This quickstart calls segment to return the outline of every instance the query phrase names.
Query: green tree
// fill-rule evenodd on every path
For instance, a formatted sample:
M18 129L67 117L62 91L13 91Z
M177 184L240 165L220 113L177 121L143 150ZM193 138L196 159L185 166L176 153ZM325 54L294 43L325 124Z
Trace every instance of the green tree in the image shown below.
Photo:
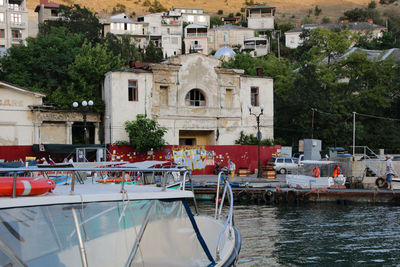
M373 0L368 4L368 9L375 9L377 7L377 3Z
M144 61L149 62L159 63L163 58L163 56L162 49L155 46L153 41L150 41L149 45L146 47L144 57Z
M68 66L73 63L75 56L79 53L83 40L83 36L79 34L71 34L64 28L51 28L48 34L39 33L37 38L26 38L27 45L15 46L11 47L7 56L0 59L1 69L0 75L1 79L21 86L44 92L50 96L58 87L69 84L70 80L68 73Z
M339 56L344 54L350 47L352 43L356 42L358 36L346 30L337 32L324 28L319 27L315 29L311 32L309 40L305 41L311 45L309 52L314 59L319 61L325 58L327 59L328 64L330 64L332 59Z
M42 24L39 27L41 33L44 34L50 33L52 27L65 27L68 33L77 34L82 34L86 40L90 42L95 43L99 42L101 38L101 34L102 26L99 21L97 17L89 10L85 8L81 8L79 5L75 4L74 6L68 6L60 5L59 12L60 19L54 20L47 20Z
M315 16L319 16L322 12L322 9L317 6L319 5L316 5L314 9L314 14Z
M211 28L222 25L224 24L220 17L218 16L211 16L210 19L210 26Z
M120 3L117 3L115 7L114 6L111 13L113 14L124 13L126 10L126 6Z
M167 129L159 125L156 120L147 118L144 114L138 114L135 121L125 121L125 129L129 135L129 139L130 145L135 146L137 151L147 151L151 149L157 150L161 150L166 144L165 140L162 138L167 131Z
M123 66L123 63L119 56L115 56L107 50L106 46L99 44L93 45L89 43L84 43L79 53L75 58L74 62L68 67L68 75L70 76L71 84L64 88L58 88L52 95L51 99L54 98L54 101L58 101L59 106L65 109L69 108L71 104L71 99L78 100L90 99L95 100L95 109L100 112L103 108L101 97L101 86L104 80L104 74L110 70L119 68Z
M130 61L134 60L135 61L143 61L143 54L141 50L138 46L135 40L134 40L128 35L124 35L120 38L119 38L113 34L108 33L104 39L103 42L107 47L108 50L112 52L116 56L120 56L124 63L124 65L128 66Z

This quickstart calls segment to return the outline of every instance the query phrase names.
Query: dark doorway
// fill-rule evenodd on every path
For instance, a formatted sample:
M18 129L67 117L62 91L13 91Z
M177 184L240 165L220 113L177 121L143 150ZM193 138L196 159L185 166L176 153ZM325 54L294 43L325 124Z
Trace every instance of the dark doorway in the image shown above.
M75 122L72 127L72 144L84 144L84 123L82 122ZM95 128L93 123L89 122L86 123L87 133L87 143L90 144L94 144L95 142Z

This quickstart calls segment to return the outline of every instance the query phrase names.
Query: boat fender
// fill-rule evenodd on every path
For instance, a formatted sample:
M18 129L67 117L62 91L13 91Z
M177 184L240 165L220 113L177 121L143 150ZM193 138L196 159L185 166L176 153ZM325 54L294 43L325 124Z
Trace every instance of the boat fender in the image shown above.
M297 192L293 190L289 190L288 192L287 190L286 197L287 202L292 203L294 203L297 199Z
M263 192L262 196L265 203L271 203L273 198L273 192L270 190L266 190L268 191Z
M238 194L238 199L239 203L248 203L252 200L252 196L251 193L247 192L248 191L244 191Z
M386 179L384 179L381 177L380 177L376 179L375 183L378 188L386 188L388 186L385 180Z
M341 171L341 170L339 166L340 165L336 165L333 172L333 178L336 178L340 175Z
M318 167L314 167L312 170L312 176L315 177L320 177L320 169Z

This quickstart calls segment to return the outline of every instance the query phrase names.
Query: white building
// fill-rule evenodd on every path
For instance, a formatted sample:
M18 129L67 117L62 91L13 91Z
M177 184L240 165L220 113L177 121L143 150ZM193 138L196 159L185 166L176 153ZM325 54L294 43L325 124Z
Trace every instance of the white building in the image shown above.
M174 8L171 8L170 12L177 14L181 14L182 20L184 22L186 22L190 24L195 24L205 26L208 28L210 27L210 15L205 13L204 14L204 9L200 8L177 7L172 7Z
M273 138L273 80L269 77L244 75L244 70L226 69L220 67L221 61L214 57L196 53L172 57L163 64L152 64L150 69L128 69L109 71L106 75L104 84L105 118L105 139L109 142L128 140L128 136L124 128L124 122L135 120L137 114L145 114L149 117L156 119L161 126L165 127L169 130L164 137L169 144L176 145L229 145L239 138L241 130L246 134L256 134L256 119L250 115L247 106L251 103L258 112L261 104L265 106L264 115L260 116L262 138Z
M252 6L247 8L246 12L246 16L248 25L248 28L256 30L258 32L262 33L266 31L272 30L274 29L274 25L275 7L264 5L255 5L257 6Z
M26 0L0 0L0 48L8 48L14 45L18 45L25 40L28 36L28 12L26 8Z

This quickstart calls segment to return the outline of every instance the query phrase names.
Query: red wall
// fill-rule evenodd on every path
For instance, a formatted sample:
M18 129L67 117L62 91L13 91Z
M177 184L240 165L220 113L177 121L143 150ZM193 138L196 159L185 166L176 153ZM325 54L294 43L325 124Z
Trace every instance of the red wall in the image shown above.
M258 167L258 147L255 145L238 145L216 146L167 146L161 151L154 151L154 155L149 155L146 153L135 153L133 147L112 145L109 150L115 160L121 160L133 162L148 160L162 160L174 161L174 154L177 155L177 152L180 152L181 156L180 158L191 166L193 170L193 174L212 174L214 171L215 163L220 163L220 166L227 166L228 159L230 159L235 163L237 168L244 167L249 168L253 173ZM276 146L260 146L261 165L265 166L267 162L273 155L277 154L277 150L282 147L278 145Z
M10 161L17 160L20 158L24 160L26 156L35 156L35 154L33 150L32 151L32 146L0 146L0 159L5 159L3 160Z
M255 145L238 145L216 146L166 146L162 151L154 151L153 156L146 153L134 153L135 149L130 146L124 146L112 145L108 148L112 156L109 160L136 162L140 161L151 160L169 161L173 162L175 158L181 161L183 166L187 164L193 169L193 174L213 174L216 163L220 163L220 166L226 166L229 158L236 164L237 169L241 167L249 168L251 172L258 168L258 147ZM20 158L25 159L26 156L44 157L48 158L49 154L45 152L36 153L32 150L32 146L0 146L0 159L4 159L8 161L18 160ZM272 156L277 154L277 150L281 148L280 144L275 146L260 146L261 165L265 166L267 162ZM51 156L55 162L62 162L64 155L51 154Z

